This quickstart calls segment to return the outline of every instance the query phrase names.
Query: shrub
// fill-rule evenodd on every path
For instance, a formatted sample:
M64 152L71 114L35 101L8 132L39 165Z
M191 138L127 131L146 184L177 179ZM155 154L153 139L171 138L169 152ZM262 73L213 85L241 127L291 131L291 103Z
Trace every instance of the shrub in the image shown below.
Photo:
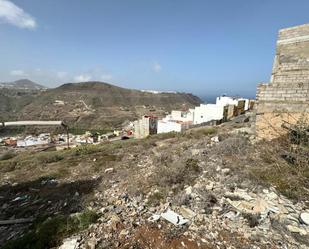
M46 152L46 154L44 153L39 155L38 157L38 161L41 163L50 163L57 162L64 159L64 156L60 154L58 153L60 152Z
M184 162L178 161L172 163L168 165L160 165L156 170L154 176L154 183L161 187L169 187L174 185L178 185L181 189L185 184L191 184L193 180L197 177L199 172L200 172L200 169L198 165L198 161L194 159L189 159Z
M95 153L100 151L101 150L100 146L96 145L82 145L78 147L74 150L74 154L77 156L82 155L87 155Z
M0 161L3 160L8 160L15 157L16 155L14 152L10 151L6 152L4 154L0 155Z
M74 215L68 217L60 215L53 218L49 218L43 222L35 225L34 229L22 237L18 239L9 242L2 248L7 249L42 249L54 247L58 245L63 238L86 228L97 220L98 217L96 213L92 211L86 211L82 213Z

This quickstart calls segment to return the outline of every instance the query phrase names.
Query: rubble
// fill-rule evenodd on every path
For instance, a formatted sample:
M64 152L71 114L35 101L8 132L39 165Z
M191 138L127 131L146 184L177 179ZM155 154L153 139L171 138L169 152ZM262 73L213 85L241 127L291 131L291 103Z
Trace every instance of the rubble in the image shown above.
M61 249L77 249L79 244L78 242L80 239L80 237L78 236L77 236L67 239L64 240L62 245L58 248Z
M180 215L169 209L167 211L161 214L161 217L165 219L170 222L176 226L181 225L183 225L189 222L190 221L186 219Z
M309 213L308 212L304 212L300 214L300 218L301 222L302 222L307 225L309 226Z

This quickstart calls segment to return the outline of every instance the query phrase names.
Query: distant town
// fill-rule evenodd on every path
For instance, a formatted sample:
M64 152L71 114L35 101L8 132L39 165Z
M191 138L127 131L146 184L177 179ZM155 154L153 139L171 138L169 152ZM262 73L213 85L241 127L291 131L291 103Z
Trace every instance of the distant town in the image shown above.
M231 119L248 111L252 111L256 100L237 97L232 97L223 95L216 98L216 104L206 103L187 110L173 110L162 119L152 115L144 115L138 120L132 122L118 130L103 134L97 133L92 133L88 131L81 135L77 135L69 133L52 134L50 133L42 133L38 135L26 134L21 135L0 137L0 145L16 148L44 147L55 147L58 151L70 147L74 147L85 144L96 144L108 141L124 140L133 138L138 139L145 138L150 135L173 132L182 132L190 128L202 125L214 126ZM20 125L24 126L31 125L37 126L44 125L48 126L55 125L59 126L64 125L63 121L20 121L18 122L3 122L1 126L4 128L8 126Z

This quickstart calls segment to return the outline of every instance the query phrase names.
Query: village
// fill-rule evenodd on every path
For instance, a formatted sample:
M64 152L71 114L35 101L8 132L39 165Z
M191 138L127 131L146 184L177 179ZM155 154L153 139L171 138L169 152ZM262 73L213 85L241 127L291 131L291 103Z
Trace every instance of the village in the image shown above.
M161 119L152 115L145 115L140 119L130 123L120 129L103 134L99 134L98 132L92 133L88 131L81 135L76 135L68 132L59 134L43 133L36 135L30 134L14 136L0 137L0 146L5 146L19 149L32 147L41 148L55 147L57 151L71 147L88 144L97 144L109 141L114 141L130 139L138 139L145 138L150 135L173 132L182 132L190 128L201 126L214 126L226 122L239 115L243 114L248 111L253 111L255 100L238 97L232 97L223 95L216 98L216 104L202 104L186 111L172 110L170 114ZM23 124L28 125L42 124L45 121L27 121ZM63 121L47 121L46 125L61 125Z

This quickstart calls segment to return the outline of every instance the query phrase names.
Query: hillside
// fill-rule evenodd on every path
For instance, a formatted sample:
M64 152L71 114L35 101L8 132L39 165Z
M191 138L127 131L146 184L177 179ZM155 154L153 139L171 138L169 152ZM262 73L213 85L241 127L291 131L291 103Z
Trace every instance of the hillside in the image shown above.
M8 82L0 83L0 88L5 88L19 90L41 90L46 89L46 87L36 83L30 80L26 79L22 79L12 82Z
M308 156L308 145L302 153L294 154L290 148L295 146L286 137L279 141L266 142L254 140L254 113L249 113L216 127L201 127L192 129L185 132L154 135L146 139L109 142L98 145L86 145L62 151L23 152L11 151L0 153L0 220L10 222L14 219L26 219L31 223L11 224L2 226L0 232L0 247L5 249L20 248L57 248L64 238L68 238L61 248L115 248L182 249L271 248L308 248L309 223L304 225L309 206L308 197L309 179ZM180 216L174 219L175 225L164 218L163 213L170 208ZM187 223L182 225L175 222L183 217Z
M144 114L149 114L161 116L167 111L172 109L189 108L201 103L200 99L192 94L180 93L152 93L118 87L107 83L97 82L85 82L83 83L69 83L56 88L34 93L25 97L14 96L6 94L7 103L16 101L18 106L20 106L19 102L23 102L23 108L13 108L15 113L13 118L21 120L38 119L43 120L60 119L66 121L70 126L74 126L80 128L86 128L101 129L120 126L124 121L133 120ZM5 112L9 112L12 106L7 104ZM0 89L0 94L5 95L3 89Z

